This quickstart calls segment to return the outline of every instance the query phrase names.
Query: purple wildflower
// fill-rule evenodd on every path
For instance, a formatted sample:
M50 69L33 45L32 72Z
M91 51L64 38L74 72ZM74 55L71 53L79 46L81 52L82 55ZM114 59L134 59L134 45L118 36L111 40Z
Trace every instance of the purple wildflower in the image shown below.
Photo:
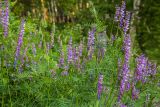
M72 38L71 36L68 44L68 62L69 64L72 63L73 54L72 49Z
M2 8L1 10L1 14L0 18L1 16L0 20L3 28L4 28L4 18L5 12ZM0 3L0 9L2 7Z
M136 78L135 76L136 80L140 81L139 80L143 82L145 81L144 78L146 75L147 77L147 59L143 54L137 58L136 61L137 61L136 74L135 73Z
M88 52L88 59L91 60L93 56L94 50L93 46L92 48L91 46Z
M123 68L123 75L122 79L120 83L120 91L118 99L118 101L120 101L122 96L123 96L124 92L129 90L126 90L127 84L128 86L129 78L129 68L128 64L124 63Z
M2 9L2 13L1 18L4 32L4 36L7 37L8 36L8 32L9 18L9 5L8 0L5 0L5 10Z
M103 76L104 75L100 74L98 80L98 85L97 89L98 87L97 91L98 95L98 100L100 100L100 98L103 88L103 84L102 86L103 82Z
M94 44L95 36L94 38L95 33L95 29L91 29L93 30L89 31L88 36L88 48L86 49L90 50L90 48L94 46Z
M120 14L120 10L121 10L119 6L114 7L116 8L115 17L114 16L114 21L118 22L119 20Z
M125 12L126 8L126 4L125 0L123 1L122 2L122 3L120 11L120 27L122 28L124 25Z
M68 75L68 71L64 71L62 72L61 73L62 76L67 76Z
M148 74L152 74L152 64L148 59L147 66L147 70Z
M94 44L95 36L94 38L95 33L95 29L91 29L93 30L89 32L88 35L88 49L87 47L88 52L88 56L89 60L93 58L92 57L94 52Z
M152 66L152 71L151 75L155 75L157 71L157 66L155 62Z
M129 66L129 62L131 54L131 39L129 34L125 36L124 43L124 51L125 57L123 66L122 71L123 71L122 74L122 79L120 85L120 91L118 99L118 101L120 101L122 96L123 96L124 92L127 91L126 88L129 82L129 76L130 78L129 71L130 73Z
M82 55L83 48L83 44L81 40L79 47L78 46L79 54L78 56L81 57Z
M125 62L128 63L129 63L129 61L131 54L131 39L129 34L127 34L124 39L124 44L125 58Z
M18 42L16 50L15 59L14 65L16 68L17 59L18 61L20 53L20 49L21 47L23 42L23 38L25 27L25 20L23 19L21 23L20 31L19 35Z
M74 48L73 49L73 59L75 65L78 59L78 52L76 47Z
M127 11L126 10L126 14L124 22L124 26L123 29L125 35L129 29L129 26L131 17L131 13Z
M26 56L27 57L26 53L27 55L28 46L27 46L24 51L24 53L22 57L21 62L19 69L19 72L22 73L24 64L25 62L25 58ZM26 59L27 59L28 58L26 58Z
M67 76L68 74L68 66L65 66L64 69L63 73L62 71L61 74L63 76Z
M149 75L155 75L157 71L157 67L156 63L151 63L153 62L148 61L147 67L148 69L147 70Z
M121 103L120 107L128 107L126 105L122 104Z
M132 98L133 100L138 99L139 91L136 89L134 84L132 84Z
M130 83L128 81L126 84L126 91L129 91L130 89Z
M60 53L59 66L58 64L59 68L63 68L64 66L64 54L62 50L62 46L61 46L60 50L61 48Z

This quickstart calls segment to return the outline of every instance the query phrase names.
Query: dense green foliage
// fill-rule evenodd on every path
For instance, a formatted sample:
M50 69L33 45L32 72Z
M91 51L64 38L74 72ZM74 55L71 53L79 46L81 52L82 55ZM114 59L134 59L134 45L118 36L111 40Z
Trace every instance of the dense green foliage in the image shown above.
M137 25L137 36L139 43L141 49L151 58L158 61L160 60L159 57L160 59L159 51L160 53L160 37L159 39L160 32L159 27L160 29L160 1L158 0L145 0L141 3L139 17L140 17L139 22Z

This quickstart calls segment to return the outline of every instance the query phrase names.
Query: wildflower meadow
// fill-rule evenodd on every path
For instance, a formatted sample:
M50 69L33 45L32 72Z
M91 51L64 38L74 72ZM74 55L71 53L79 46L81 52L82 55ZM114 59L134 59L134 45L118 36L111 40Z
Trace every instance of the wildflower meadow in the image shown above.
M119 4L116 4L114 8L114 16L111 17L107 25L98 16L98 14L92 2L89 3L93 6L90 8L91 14L94 18L94 22L89 24L87 31L83 30L86 26L78 24L71 26L69 25L60 30L56 24L52 24L49 31L47 30L46 23L26 16L19 17L12 13L11 8L14 3L8 0L3 0L0 4L0 80L0 106L3 107L160 107L160 79L159 64L147 56L147 54L140 51L136 44L132 31L133 27L132 21L134 16L133 11L127 9L126 0L120 0Z

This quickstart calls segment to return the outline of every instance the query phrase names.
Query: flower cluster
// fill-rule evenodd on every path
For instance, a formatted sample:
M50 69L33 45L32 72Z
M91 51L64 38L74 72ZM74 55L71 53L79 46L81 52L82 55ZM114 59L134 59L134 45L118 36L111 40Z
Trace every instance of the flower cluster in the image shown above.
M17 59L18 61L20 53L20 49L21 47L23 42L23 38L25 27L25 20L23 19L22 18L20 30L18 41L18 42L15 55L15 60L14 65L16 68Z
M59 63L58 67L61 68L65 67L64 66L64 54L62 48L62 41L61 43L60 46L61 44L60 49L60 56Z
M142 55L139 55L141 56L137 57L136 61L137 65L135 75L135 79L138 81L140 81L144 83L145 82L146 82L148 76L155 75L156 73L156 68L157 70L156 64L154 64L148 60L148 57L147 59L143 53Z
M83 44L81 40L79 47L78 46L79 54L78 56L81 57L82 55L83 48Z
M2 13L1 13L1 22L2 22L3 30L4 30L4 35L6 37L8 36L8 25L9 25L9 3L8 0L3 1L5 2L4 4L5 4L5 9L4 10L1 8L2 9ZM1 6L2 7L2 6Z
M61 49L60 53L60 57L58 67L64 69L65 69L65 71L68 72L67 69L70 67L69 64L70 66L70 64L75 66L78 70L82 68L81 61L81 59L83 48L82 40L79 45L80 46L77 46L73 47L72 42L72 37L70 37L67 49L67 55L68 53L67 58L67 66L65 63L63 50L62 52L62 41L60 42L61 48L59 49ZM66 69L64 68L68 68Z
M126 10L126 15L124 21L124 27L123 28L124 34L127 34L128 29L129 31L129 27L131 16L131 12L127 11Z
M114 7L116 8L116 11L114 19L117 23L119 21L120 11L121 10L119 6Z
M125 35L126 35L128 30L129 30L129 26L131 17L131 12L127 11L126 10L126 1L124 1L126 0L122 1L122 3L120 7L118 6L116 6L116 10L115 17L114 18L115 22L119 22L119 26L123 29Z
M79 55L78 57L79 54L76 46L74 49L73 47L73 58L74 64L76 64L78 60Z
M25 62L25 57L27 61L28 59L27 53L28 49L28 46L27 46L24 51L23 53L24 53L21 59L21 63L19 68L19 72L22 73L24 64Z
M95 41L94 43L95 37L94 38L96 29L95 28L91 30L88 34L88 43L87 47L88 53L88 58L89 60L93 58L92 57L94 52L94 45Z
M139 91L140 90L137 90L134 83L132 85L132 98L133 100L138 99Z
M120 17L119 22L120 20L119 26L122 28L124 25L124 21L126 8L126 4L125 0L121 2L123 3L122 4L120 8Z
M136 80L140 81L144 81L144 76L145 76L147 72L146 73L147 69L147 59L144 55L143 53L142 55L141 55L136 59L137 63L136 74L135 73Z
M72 43L72 38L71 36L68 44L68 64L72 63L73 56Z
M129 90L130 86L129 79L130 75L129 62L131 54L131 39L129 34L125 36L124 43L124 51L125 57L123 66L122 71L122 79L120 83L120 91L118 99L120 102L122 95L123 97L124 92L128 90Z
M103 82L103 76L104 75L100 74L98 80L98 81L97 93L99 94L97 94L99 101L100 99L100 98L103 88L103 84L102 86Z

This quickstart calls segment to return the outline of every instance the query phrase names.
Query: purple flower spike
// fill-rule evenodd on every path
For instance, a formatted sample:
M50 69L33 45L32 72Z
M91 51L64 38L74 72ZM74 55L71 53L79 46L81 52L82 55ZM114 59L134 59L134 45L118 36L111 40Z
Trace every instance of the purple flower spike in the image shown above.
M68 64L71 64L72 62L73 55L72 48L72 38L71 36L68 44Z
M128 81L126 84L126 91L129 91L130 89L130 83Z
M9 5L8 0L5 0L5 10L2 9L1 18L3 28L4 32L4 36L7 37L8 36L8 32L9 18Z
M131 17L131 13L127 11L126 10L126 14L124 22L124 26L123 31L124 29L124 34L126 34L129 29L129 26Z
M19 68L19 72L22 73L24 64L25 62L25 57L27 61L27 56L28 46L27 46L24 51L24 53L21 59L21 63Z
M124 45L125 57L125 62L128 63L129 63L129 61L131 54L131 39L129 34L128 33L125 37L124 41Z
M102 86L103 82L103 75L101 73L99 76L98 82L98 86L97 89L98 87L97 91L98 95L98 100L100 100L100 98L103 88L103 84Z
M21 47L23 42L23 38L25 27L25 20L23 19L21 23L20 31L19 35L18 42L16 50L15 59L14 65L16 68L17 59L18 61L20 53L20 49Z
M132 84L132 98L133 100L138 99L139 91L136 89L134 84Z
M62 50L62 46L61 45L60 56L59 63L58 67L61 68L65 67L64 66L64 54Z
M123 1L122 2L122 3L120 11L120 27L122 28L124 25L124 21L126 8L126 4L125 0Z
M130 87L128 83L129 83L129 79L130 75L129 72L130 74L129 63L129 62L131 54L131 40L130 35L126 35L124 41L124 51L125 57L123 66L122 71L122 79L120 85L120 90L118 98L118 101L120 101L122 96L123 96L124 92L130 89L127 89Z
M6 3L5 16L5 17L4 21L5 19L4 23L5 21L4 25L5 23L4 30L4 35L5 37L8 36L8 32L9 18L9 5L8 0L5 1Z
M121 10L119 6L114 7L116 8L116 10L114 19L117 23L119 20L120 14L120 10Z
M157 66L155 62L152 67L152 73L150 74L155 75L157 71Z
M94 44L95 36L94 38L95 33L95 29L91 29L93 30L89 32L88 35L88 49L87 47L88 53L88 58L89 60L93 58L92 57L94 52Z
M64 71L60 74L63 76L67 76L68 75L68 71Z
M136 77L135 76L136 80L144 82L145 80L144 81L145 78L144 77L148 75L147 72L147 59L143 54L136 59L137 62L136 73L135 75Z
M62 72L61 73L62 76L67 76L69 74L68 71L68 66L65 66L64 69L66 69Z
M148 59L147 66L147 70L148 74L152 74L152 64Z
M73 58L74 64L76 64L78 59L78 52L76 47L74 48L73 49Z
M88 33L88 50L90 50L90 47L94 46L94 41L95 39L94 34L95 36L95 30L94 29L92 30Z
M79 51L79 55L77 56L81 57L82 55L83 48L83 44L81 40L79 47L78 46Z

